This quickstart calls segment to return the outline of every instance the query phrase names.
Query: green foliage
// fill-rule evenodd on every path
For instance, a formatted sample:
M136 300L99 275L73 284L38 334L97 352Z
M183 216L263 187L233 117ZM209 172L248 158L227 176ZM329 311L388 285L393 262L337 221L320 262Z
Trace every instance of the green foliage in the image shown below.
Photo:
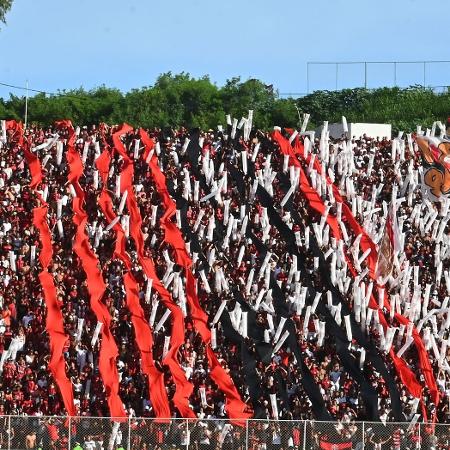
M261 128L266 129L273 126L272 117L272 113L277 100L274 92L272 86L268 86L256 79L251 79L242 83L239 77L227 81L227 82L221 90L221 98L223 103L223 107L225 111L235 117L239 118L247 114L249 109L254 111L254 122Z
M310 112L312 125L320 125L323 120L331 122L340 122L342 114L346 116L348 122L392 123L394 132L399 130L406 131L414 131L418 124L429 128L434 121L446 119L450 114L450 90L439 94L434 92L430 89L418 86L414 86L407 89L396 88L382 88L370 91L365 89L348 89L336 92L324 91L319 91L297 100L298 105L302 112Z
M39 94L29 99L28 109L29 115L29 122L34 122L46 125L53 123L55 120L66 119L70 119L77 123L86 123L91 124L103 121L111 121L120 120L121 108L123 101L122 93L118 90L101 87L91 91L87 91L80 89L68 91L63 91L60 95L48 97L43 94ZM25 99L11 96L9 101L5 102L8 104L13 100L13 107L11 108L18 115L23 117Z
M47 125L59 119L68 118L79 124L110 123L120 123L125 121L135 126L154 127L172 127L183 126L207 129L223 124L228 113L237 118L247 115L249 109L254 110L254 124L261 129L271 129L274 125L294 127L299 125L299 113L311 113L310 128L320 125L323 121L340 122L342 114L351 122L392 123L394 130L413 131L418 124L429 127L435 120L442 120L450 115L450 91L438 94L429 89L414 86L407 89L393 88L383 88L371 91L364 89L347 89L340 91L318 91L301 98L280 99L272 86L255 79L243 81L239 78L229 79L223 87L219 87L210 81L209 77L193 78L188 73L174 74L169 72L159 76L154 85L132 90L125 94L118 90L103 86L89 91L82 89L63 91L53 97L39 94L29 99L29 122ZM0 101L0 118L24 118L25 99L11 94L9 99Z
M13 1L14 0L0 0L0 22L6 23L5 17L7 12L9 11L12 5Z
M169 72L160 76L153 87L133 90L124 96L124 109L123 119L134 125L140 125L148 127L178 126L182 124L191 127L209 128L221 122L225 114L223 110L218 88L206 76L199 79L195 79L184 73L173 75Z

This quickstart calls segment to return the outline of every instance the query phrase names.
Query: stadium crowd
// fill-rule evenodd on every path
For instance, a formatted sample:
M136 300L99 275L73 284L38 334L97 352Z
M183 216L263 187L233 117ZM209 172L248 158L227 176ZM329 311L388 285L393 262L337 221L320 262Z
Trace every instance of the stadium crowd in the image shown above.
M315 419L321 406L314 402L314 392L323 399L321 419L338 420L348 432L356 420L406 421L436 418L438 422L450 423L450 368L446 362L449 350L450 243L448 233L449 201L431 202L421 187L422 158L416 144L408 137L373 139L367 136L335 139L308 134L292 139L322 163L323 173L317 172L311 160L298 158L300 172L283 153L279 142L292 136L292 130L273 133L242 129L235 124L222 131L152 130L148 133L155 143L154 155L178 209L173 220L181 230L192 259L198 297L212 331L211 346L252 414L260 418ZM38 275L40 240L31 212L38 204L37 194L30 186L30 169L13 130L4 131L0 145L0 353L0 415L52 416L66 413L57 385L48 368L51 348L46 328L46 306ZM39 188L49 205L48 218L53 244L53 257L49 270L54 280L68 340L64 352L67 374L72 384L78 416L109 416L107 394L97 365L101 338L93 339L97 321L91 310L85 274L72 245L75 232L71 203L75 194L68 182L68 163L57 141L65 143L68 131L32 126L23 132L43 169L43 181ZM84 172L80 182L86 194L87 233L98 260L108 291L103 300L112 318L110 330L118 347L119 395L130 417L155 417L123 285L124 264L114 256L115 232L99 207L97 199L103 186L94 163L107 144L113 149L112 135L118 128L78 127L75 147L83 157ZM184 315L185 339L177 357L187 379L194 385L189 404L199 419L226 418L225 396L211 378L205 344L198 332L183 293L187 281L160 223L165 214L163 195L151 174L140 132L136 129L121 137L134 166L134 188L141 215L146 255L153 259L157 274ZM341 217L341 209L325 177L329 175L356 218L376 244L380 244L391 200L396 201L401 248L393 255L394 269L387 283L392 309L411 319L422 338L439 391L438 406L425 379L416 346L410 342L412 326L401 325L385 305L380 308L395 334L380 331L378 310L359 304L355 297L370 297L369 289L380 295L370 276L367 256L359 247L360 238ZM170 369L164 364L173 324L156 289L150 289L130 238L126 243L139 289L140 303L153 331L155 365L163 374L173 417L180 416L172 400L176 389ZM117 211L123 198L116 190L124 159L113 151L107 187ZM421 396L411 394L393 362L390 352L400 353L400 357L422 386ZM326 219L337 216L344 227L344 244L356 267L357 277L352 277L340 249L340 245ZM301 172L325 205L326 214L320 215L298 184ZM276 430L271 430L273 448L282 448ZM353 334L349 331L346 311L351 311ZM203 443L211 444L205 430ZM127 232L127 219L120 223ZM400 407L395 414L395 397Z

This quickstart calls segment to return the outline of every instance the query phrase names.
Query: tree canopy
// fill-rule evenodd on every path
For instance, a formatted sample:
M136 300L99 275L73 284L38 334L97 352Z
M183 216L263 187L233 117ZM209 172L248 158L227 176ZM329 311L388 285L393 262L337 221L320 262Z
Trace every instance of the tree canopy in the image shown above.
M5 22L6 13L10 10L13 2L13 0L0 0L0 22L6 23Z
M154 85L132 90L127 93L103 86L88 91L81 88L67 91L51 96L40 94L30 97L28 107L28 121L47 126L60 118L68 118L77 123L87 125L101 122L112 123L127 122L136 126L152 127L183 126L210 129L224 122L226 113L238 118L247 114L249 109L254 109L254 123L258 128L267 129L275 125L294 127L298 125L299 113L311 113L310 126L315 127L324 121L339 122L344 114L349 122L392 123L394 130L412 131L418 124L429 126L436 120L442 120L450 116L450 91L435 93L431 89L415 86L406 89L396 88L385 88L370 90L360 88L337 91L317 91L305 97L281 99L274 87L255 79L243 81L238 77L229 80L220 88L207 77L195 78L186 73L174 74L168 72L159 76ZM25 97L10 94L9 99L0 99L0 118L24 119Z

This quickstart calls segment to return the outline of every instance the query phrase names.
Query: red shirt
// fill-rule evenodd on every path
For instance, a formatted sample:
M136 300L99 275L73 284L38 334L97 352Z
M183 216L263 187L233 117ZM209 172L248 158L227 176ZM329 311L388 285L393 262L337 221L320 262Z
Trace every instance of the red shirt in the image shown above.
M56 425L54 424L47 424L47 429L51 440L54 441L58 440L59 436L58 430Z

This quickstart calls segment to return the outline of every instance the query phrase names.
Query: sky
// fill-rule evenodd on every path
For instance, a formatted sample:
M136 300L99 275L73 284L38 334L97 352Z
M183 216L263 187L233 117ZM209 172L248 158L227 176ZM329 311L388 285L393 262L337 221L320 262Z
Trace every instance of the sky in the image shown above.
M448 41L448 11L443 0L317 0L306 2L302 0L85 0L14 0L13 6L0 30L0 82L24 87L27 80L30 88L51 92L81 87L91 89L101 85L118 88L125 92L135 88L152 85L159 74L169 71L174 73L187 72L196 77L207 75L218 85L223 85L228 79L239 75L242 79L257 78L273 85L282 94L293 93L298 94L316 90L364 86L364 65L333 65L310 65L308 84L307 61L397 61L450 60L450 47ZM401 85L423 84L423 64L398 64L396 81L392 64L367 66L367 87ZM433 86L450 85L450 63L426 65L426 84ZM7 97L10 91L21 96L23 92L0 85L0 96Z

